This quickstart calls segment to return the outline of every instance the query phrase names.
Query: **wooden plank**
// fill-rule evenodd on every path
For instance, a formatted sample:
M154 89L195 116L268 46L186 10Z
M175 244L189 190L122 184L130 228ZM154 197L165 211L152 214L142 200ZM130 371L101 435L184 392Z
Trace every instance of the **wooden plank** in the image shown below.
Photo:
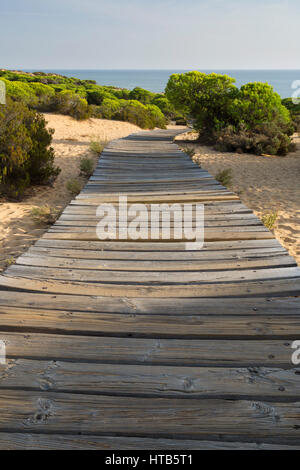
M111 271L139 271L146 272L154 270L158 272L179 271L210 271L223 270L259 268L282 267L296 267L297 265L295 261L292 257L284 255L279 256L255 258L252 260L247 258L243 259L219 260L200 261L196 259L186 260L134 260L129 258L122 260L104 260L76 258L76 253L73 257L49 256L36 255L32 251L26 255L19 257L15 264L19 265L36 267L80 269L86 270Z
M173 284L189 284L196 283L201 284L212 283L216 285L220 283L232 282L238 282L242 284L244 282L270 280L297 279L300 281L300 268L296 267L258 269L256 270L252 269L230 270L212 272L208 271L185 271L183 281L183 272L169 271L167 272L150 270L146 272L102 270L98 269L75 269L74 265L71 269L55 268L51 268L36 266L28 266L15 264L9 267L6 271L8 276L12 276L28 277L32 279L49 279L77 281L100 283L110 282L123 284L128 283L132 283L140 285L151 285L155 283L167 284L171 286Z
M5 366L1 367L0 380L0 390L26 389L69 393L117 395L122 396L167 397L203 399L219 398L264 400L268 399L281 400L297 400L300 392L299 369L257 368L218 368L154 366L140 365L78 363L58 361L45 361L21 359L10 359Z
M152 204L173 203L197 203L201 203L215 201L231 201L238 200L238 197L232 193L224 194L217 194L213 196L211 195L206 196L204 195L195 196L185 195L184 194L176 196L177 195L154 197L156 196L143 196L139 195L135 196L128 196L128 204L141 202L145 204L148 203ZM70 202L71 205L82 205L82 204L91 206L95 205L96 206L102 203L119 202L119 195L109 196L104 194L98 196L94 198L85 198L82 200L78 198Z
M254 219L236 220L222 220L218 221L210 220L205 220L204 224L205 228L209 228L222 227L222 228L235 227L238 229L242 227L263 227L265 232L265 228L262 224L258 219L252 218ZM53 228L62 227L77 227L75 228L84 227L97 227L98 223L100 222L101 218L95 218L92 220L65 220L61 217L53 226ZM175 227L183 229L183 221L174 220L173 215L170 221L155 221L151 222L151 228L169 228L167 227L173 228ZM192 219L184 222L184 228L189 227L194 228L196 225L196 220ZM120 224L118 220L114 217L106 217L105 221L115 222L116 219L116 226L126 228L126 225ZM147 217L143 220L139 217L140 222L148 222L149 218ZM134 220L134 216L130 218L128 218L128 222L132 222ZM178 215L181 216L180 212Z
M182 338L291 338L300 337L300 312L294 316L283 311L281 316L265 315L255 316L253 308L251 315L230 314L229 310L221 316L210 313L200 315L196 313L192 315L185 314L179 315L140 314L136 313L99 313L87 311L83 312L73 309L63 310L45 309L29 307L28 308L0 306L0 327L2 331L10 331L35 332L102 336L100 335L118 335L134 337Z
M125 338L115 333L115 337L95 336L59 335L36 333L19 333L1 332L1 339L6 345L6 351L7 359L16 359L61 360L79 363L84 362L115 364L137 364L206 367L253 367L292 368L291 357L293 352L292 345L293 340L282 339L278 340L255 339L247 340L220 339L216 340L154 338ZM299 333L295 332L295 340L299 339Z
M40 255L50 257L54 256L61 257L66 257L100 259L121 259L155 260L165 260L174 261L179 260L183 261L194 260L219 260L242 259L278 257L278 256L287 255L287 251L282 247L273 247L243 248L230 248L222 250L205 248L198 251L167 251L163 250L159 251L137 251L94 249L90 249L84 246L70 248L66 245L59 246L54 243L53 247L49 241L49 246L40 246L36 244L31 247L23 256Z
M181 450L296 450L300 449L300 445L290 446L291 445L271 444L253 442L251 443L197 440L159 439L128 437L113 437L89 435L84 436L76 434L70 435L53 434L9 433L0 433L0 450L100 450L104 451L131 450L172 450L176 451Z
M242 231L229 231L222 230L218 231L214 230L210 232L207 228L205 231L205 241L208 242L219 241L262 240L272 239L273 237L272 233L263 229ZM52 229L43 236L44 239L53 240L67 240L82 241L86 242L91 241L100 241L95 230L91 232L86 231L82 232L71 231L61 232ZM168 244L177 240L171 232L169 239L164 240L160 239L160 243ZM148 240L142 239L138 240L140 244L144 244L155 241L156 239L149 238ZM182 241L190 242L192 241L185 237L183 233ZM133 240L128 239L123 241L137 245ZM160 231L159 235L162 239L162 234ZM140 248L142 251L146 248Z
M254 248L262 249L269 248L283 249L279 242L273 238L258 240L241 240L219 241L210 242L206 241L202 250L196 251L186 250L186 243L182 242L172 242L168 243L154 242L150 242L138 243L122 241L109 241L105 242L98 240L93 241L67 240L60 239L54 235L46 234L38 240L34 246L39 247L49 247L69 249L80 249L102 251L112 251L151 252L159 252L161 251L175 253L180 252L188 254L204 253L206 251L214 251L218 250L220 254L223 252L229 252L238 249L243 250Z
M201 283L179 284L181 283L155 285L155 283L149 284L131 285L127 283L122 284L102 283L90 283L71 281L64 281L44 279L31 279L32 272L28 278L20 276L16 277L0 275L0 286L3 288L9 288L23 291L40 292L46 292L55 294L111 296L118 297L135 297L143 298L147 297L166 298L183 298L190 297L207 298L242 297L257 296L261 297L266 296L300 296L300 291L299 278L288 278L282 279L235 282L206 283Z
M152 298L103 297L99 296L57 295L33 293L5 291L0 290L0 305L10 307L43 309L61 311L70 311L106 313L112 313L164 315L210 315L215 315L219 317L231 315L248 316L251 322L253 316L259 322L260 316L275 316L279 315L296 316L300 316L300 298L232 298L228 299L224 298L217 299L201 298L178 298L175 303L173 298L156 299Z
M29 431L58 433L62 431L71 433L79 430L83 433L116 433L141 437L151 436L181 438L226 438L238 440L244 438L272 442L276 441L282 444L299 443L299 431L300 403L284 403L260 401L200 400L188 400L153 398L110 397L104 396L52 393L47 392L0 391L0 429L15 431L22 429Z

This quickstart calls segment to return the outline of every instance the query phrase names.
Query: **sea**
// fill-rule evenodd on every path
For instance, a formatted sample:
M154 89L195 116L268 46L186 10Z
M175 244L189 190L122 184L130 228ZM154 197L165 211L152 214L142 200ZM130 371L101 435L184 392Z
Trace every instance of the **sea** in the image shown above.
M189 71L180 69L168 70L84 70L80 69L76 70L51 69L51 70L40 69L39 71L48 72L52 72L70 77L95 80L100 85L108 85L128 89L132 89L138 86L156 93L160 93L164 91L170 75L174 73L183 73ZM300 70L228 70L224 69L216 70L198 70L207 73L217 73L226 74L234 78L238 87L250 82L261 82L268 83L273 86L274 90L283 98L291 97L300 87ZM35 70L26 70L32 72Z

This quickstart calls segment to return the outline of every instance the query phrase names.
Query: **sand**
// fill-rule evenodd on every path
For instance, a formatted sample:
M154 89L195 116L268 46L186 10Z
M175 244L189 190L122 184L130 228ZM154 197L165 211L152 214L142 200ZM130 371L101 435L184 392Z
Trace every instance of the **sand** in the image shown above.
M48 229L47 225L33 220L31 213L32 207L48 205L56 210L60 211L74 198L66 188L67 181L74 178L79 180L83 186L86 179L79 176L79 168L81 157L93 158L96 164L98 157L89 150L90 141L109 140L123 137L142 129L129 123L96 119L90 119L86 121L77 121L68 116L45 114L49 127L55 129L52 145L55 151L55 164L61 168L61 172L53 186L39 186L29 190L22 202L8 202L0 199L0 271L10 264L42 235Z
M192 142L196 137L195 133L182 135L177 139L192 139L179 145L183 148L193 148L196 153L192 159L214 176L226 169L231 169L232 179L230 189L238 195L244 204L254 211L257 216L261 218L265 215L277 213L277 219L272 231L275 236L296 260L300 267L300 135L294 137L297 146L297 151L285 157L271 156L258 156L247 154L225 153L217 151L210 147L200 145Z

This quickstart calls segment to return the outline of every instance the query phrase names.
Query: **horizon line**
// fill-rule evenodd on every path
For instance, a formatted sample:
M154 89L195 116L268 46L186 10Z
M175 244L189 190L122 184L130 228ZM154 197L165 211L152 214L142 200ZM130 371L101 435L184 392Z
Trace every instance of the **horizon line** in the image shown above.
M191 71L214 70L219 71L223 70L232 71L242 71L240 70L249 71L300 71L300 69L282 68L249 68L191 68L168 68L164 69L158 68L104 68L100 69L86 68L70 68L52 67L48 68L40 67L28 67L30 68L25 67L20 69L27 70L51 70L80 71L171 71L175 70L186 71ZM16 67L14 70L18 70ZM11 68L6 70L12 70Z

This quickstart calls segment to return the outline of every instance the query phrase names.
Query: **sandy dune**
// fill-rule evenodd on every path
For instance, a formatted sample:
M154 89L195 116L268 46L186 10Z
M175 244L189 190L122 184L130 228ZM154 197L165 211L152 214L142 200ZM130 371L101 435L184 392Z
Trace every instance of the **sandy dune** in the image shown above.
M47 227L34 221L30 215L32 207L47 205L61 211L73 198L66 188L67 181L74 178L78 179L84 184L85 179L79 176L79 166L81 158L87 156L97 161L98 157L90 153L89 146L91 141L110 140L123 137L140 130L140 128L129 123L115 121L92 119L85 121L77 121L68 116L45 114L49 127L55 129L53 144L56 156L56 163L62 170L53 187L45 186L36 187L30 190L22 202L10 202L0 201L0 271L13 261L16 257L22 253L44 233Z
M209 147L196 144L191 140L186 144L179 144L183 148L193 148L196 152L193 159L205 169L215 176L221 171L231 168L232 182L229 188L239 195L244 204L250 208L260 217L276 212L278 216L273 231L276 237L296 260L300 266L300 136L296 136L295 140L298 145L297 151L285 157L269 156L258 156L247 154L225 153L219 152ZM184 134L178 139L195 138L195 134Z

